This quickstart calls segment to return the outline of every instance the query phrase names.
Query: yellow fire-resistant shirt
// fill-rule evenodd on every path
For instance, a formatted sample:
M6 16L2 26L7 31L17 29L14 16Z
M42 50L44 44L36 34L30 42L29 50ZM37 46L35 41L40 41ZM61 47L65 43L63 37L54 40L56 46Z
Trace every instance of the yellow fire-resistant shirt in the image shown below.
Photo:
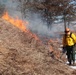
M63 44L64 48L66 46L71 46L75 44L76 42L76 37L74 33L70 34L72 35L66 35L68 36L64 35L63 38Z

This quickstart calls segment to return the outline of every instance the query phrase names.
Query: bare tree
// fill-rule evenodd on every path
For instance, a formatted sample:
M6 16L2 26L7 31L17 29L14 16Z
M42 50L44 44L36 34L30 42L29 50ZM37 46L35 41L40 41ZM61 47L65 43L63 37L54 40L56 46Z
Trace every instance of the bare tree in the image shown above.
M40 11L38 10L43 11L43 14L42 14L46 21L47 21L49 27L54 20L55 20L55 16L63 15L61 16L63 16L62 20L64 20L64 26L66 29L66 24L68 21L68 27L70 22L71 21L75 19L75 10L76 8L73 7L76 5L70 4L72 1L73 0L22 0L24 1L20 0L19 0L21 4L21 8L22 14L25 14L25 10L28 8L35 8L33 9Z

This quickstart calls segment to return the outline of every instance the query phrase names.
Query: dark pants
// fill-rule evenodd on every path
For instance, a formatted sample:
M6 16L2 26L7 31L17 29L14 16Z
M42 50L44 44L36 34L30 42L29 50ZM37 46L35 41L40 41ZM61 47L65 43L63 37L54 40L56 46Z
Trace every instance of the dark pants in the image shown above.
M70 65L73 60L73 64L75 61L75 53L73 49L74 46L68 46L66 47L67 51L67 58Z

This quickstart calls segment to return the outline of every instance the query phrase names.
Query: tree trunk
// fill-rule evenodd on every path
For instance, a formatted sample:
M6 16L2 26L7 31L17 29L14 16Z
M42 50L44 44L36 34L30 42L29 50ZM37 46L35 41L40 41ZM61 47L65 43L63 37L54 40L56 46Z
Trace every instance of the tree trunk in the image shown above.
M64 32L66 29L66 16L64 14Z

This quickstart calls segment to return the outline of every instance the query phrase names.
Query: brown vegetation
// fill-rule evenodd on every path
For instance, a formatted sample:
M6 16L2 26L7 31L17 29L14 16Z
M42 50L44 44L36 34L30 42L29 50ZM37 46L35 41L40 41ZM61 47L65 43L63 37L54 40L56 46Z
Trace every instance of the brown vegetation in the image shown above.
M47 46L39 42L33 38L27 33L23 32L11 24L6 21L4 21L4 20L0 18L0 74L3 75L75 75L75 71L74 71L66 65L59 61L53 58L48 54L49 48L49 46ZM53 50L56 45L54 47L53 41L51 41L51 45L52 43L51 47L53 47ZM56 49L54 53L55 57L57 56L55 54L57 54L58 50L57 51L57 53L56 51Z

